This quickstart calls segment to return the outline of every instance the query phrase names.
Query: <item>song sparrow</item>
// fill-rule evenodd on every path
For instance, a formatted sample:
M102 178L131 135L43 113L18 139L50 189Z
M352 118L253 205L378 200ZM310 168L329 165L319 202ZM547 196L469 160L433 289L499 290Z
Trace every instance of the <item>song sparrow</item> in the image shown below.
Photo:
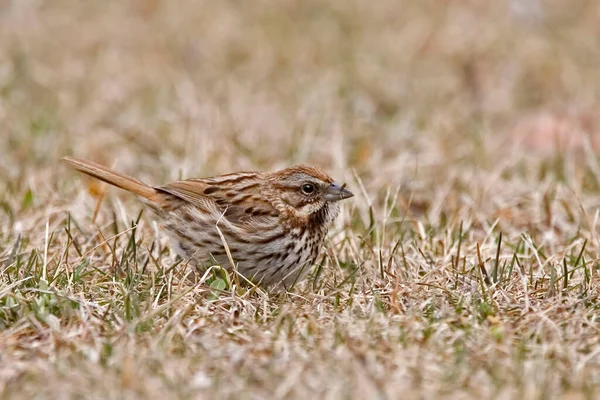
M206 178L178 181L159 187L153 187L89 161L67 157L62 160L79 171L138 195L160 218L178 253L203 268L216 261L218 265L230 269L232 259L238 272L251 281L262 286L281 284L288 287L305 276L318 254L329 226L339 212L338 201L354 196L351 192L333 181L327 174L316 168L303 165L295 166L271 173L241 172Z

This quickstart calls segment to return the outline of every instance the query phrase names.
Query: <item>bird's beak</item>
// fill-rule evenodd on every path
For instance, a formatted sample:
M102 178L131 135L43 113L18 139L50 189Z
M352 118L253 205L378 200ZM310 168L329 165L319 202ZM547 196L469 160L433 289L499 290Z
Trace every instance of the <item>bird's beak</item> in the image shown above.
M354 196L354 194L345 188L345 185L340 185L334 182L330 186L327 190L325 194L325 201L337 201L349 198Z

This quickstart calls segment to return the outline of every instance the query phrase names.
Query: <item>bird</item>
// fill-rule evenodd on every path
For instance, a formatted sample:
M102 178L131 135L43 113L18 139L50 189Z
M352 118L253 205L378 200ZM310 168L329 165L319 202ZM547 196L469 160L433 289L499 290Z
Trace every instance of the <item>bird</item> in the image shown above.
M61 161L78 171L137 195L154 213L171 241L173 251L202 270L214 265L242 274L246 282L263 287L277 286L288 289L305 277L318 256L329 228L339 213L341 201L355 196L345 185L339 184L319 168L306 165L297 165L273 172L258 172L250 171L230 173L211 177L180 180L161 186L152 186L134 178L117 172L91 161L65 156Z

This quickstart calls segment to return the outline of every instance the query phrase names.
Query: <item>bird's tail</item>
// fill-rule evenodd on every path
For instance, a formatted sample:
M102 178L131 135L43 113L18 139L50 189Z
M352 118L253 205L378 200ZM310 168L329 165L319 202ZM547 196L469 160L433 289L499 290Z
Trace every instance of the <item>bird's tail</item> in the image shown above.
M75 169L86 174L115 186L133 193L152 202L156 202L158 191L152 187L134 178L118 173L98 164L85 160L69 157L65 157L60 160L65 162Z

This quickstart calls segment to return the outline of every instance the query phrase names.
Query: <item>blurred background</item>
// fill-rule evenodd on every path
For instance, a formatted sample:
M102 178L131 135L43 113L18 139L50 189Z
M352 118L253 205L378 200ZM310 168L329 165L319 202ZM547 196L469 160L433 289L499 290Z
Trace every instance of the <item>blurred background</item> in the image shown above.
M57 159L64 155L75 155L112 165L156 184L175 178L218 174L244 169L276 169L299 161L321 165L333 174L351 180L354 169L375 190L389 184L398 186L422 173L448 174L448 165L491 168L510 154L520 159L540 154L543 158L563 150L600 149L599 97L600 72L600 2L588 0L419 1L313 0L253 1L177 1L142 0L101 2L22 0L0 2L0 184L16 189L25 186L54 190L65 170L57 176Z
M162 1L0 0L0 398L4 387L25 398L125 398L207 398L353 398L459 398L554 398L592 398L600 380L598 333L600 217L600 0L392 0ZM169 261L167 244L144 215L136 226L142 206L133 196L104 188L57 163L65 154L94 160L153 184L248 169L274 170L300 162L320 166L356 193L330 231L323 261L300 295L266 298L251 291L219 295L187 278L188 271Z

